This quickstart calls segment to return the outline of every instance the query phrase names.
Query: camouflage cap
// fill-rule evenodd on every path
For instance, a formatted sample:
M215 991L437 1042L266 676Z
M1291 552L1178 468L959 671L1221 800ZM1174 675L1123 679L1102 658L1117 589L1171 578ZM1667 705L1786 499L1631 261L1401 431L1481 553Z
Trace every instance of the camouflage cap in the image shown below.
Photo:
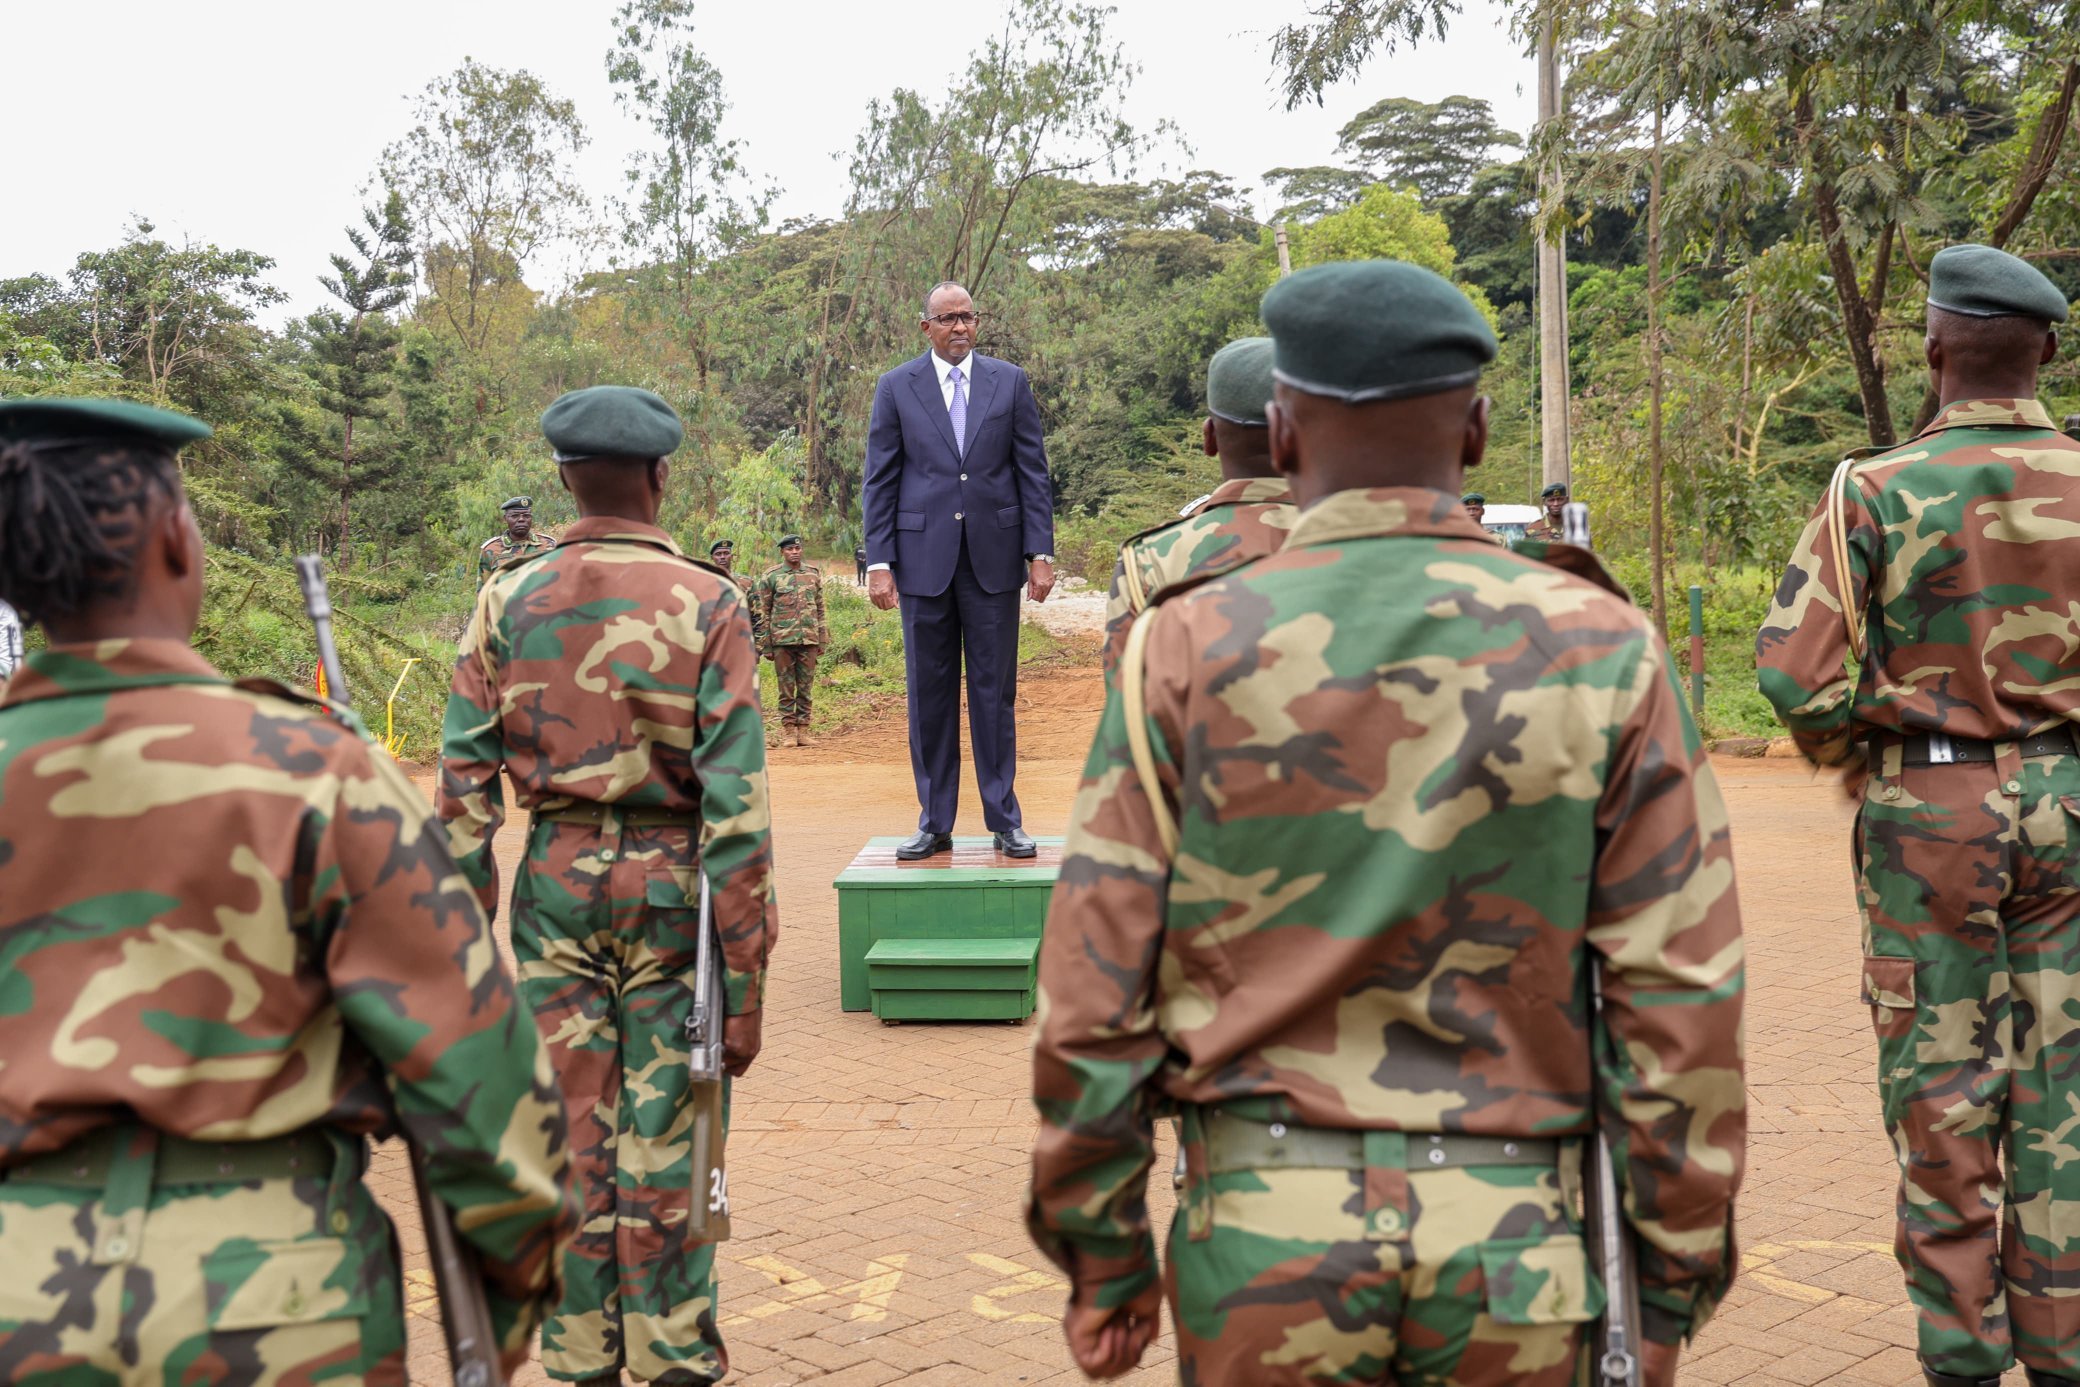
M1267 427L1266 406L1272 395L1273 341L1267 337L1251 337L1235 340L1217 351L1209 362L1207 376L1208 411L1218 418L1242 426Z
M1326 264L1297 272L1275 284L1262 301L1261 314L1275 342L1274 378L1290 388L1357 404L1434 394L1474 383L1498 349L1495 333L1464 293L1437 273L1403 261L1372 260Z
M1554 482L1546 486L1540 493L1542 498L1557 495L1566 496L1570 494L1568 484L1561 482Z
M531 498L526 496L517 496L504 501L499 509L503 511L510 511L522 509L531 509Z
M555 400L541 416L541 428L559 463L602 457L647 459L667 456L679 447L684 437L682 422L669 404L655 393L635 387L603 385L570 392Z
M153 442L172 450L213 435L212 427L186 414L119 399L55 397L0 397L0 440L65 442L104 439Z
M1928 306L1946 311L1976 317L2025 316L2049 323L2063 323L2069 318L2069 305L2063 293L2040 271L2019 257L1987 245L1963 244L1947 247L1933 256L1929 266Z
M1470 505L1477 504L1485 506L1486 502L1485 494L1477 493L1467 493L1462 496L1462 504Z

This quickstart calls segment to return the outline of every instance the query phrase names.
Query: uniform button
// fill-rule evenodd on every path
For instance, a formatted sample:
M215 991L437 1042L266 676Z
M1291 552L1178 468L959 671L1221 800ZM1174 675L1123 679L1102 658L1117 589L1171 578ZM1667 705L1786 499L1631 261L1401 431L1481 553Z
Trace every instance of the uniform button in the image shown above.
M1446 1152L1440 1147L1433 1147L1428 1154L1429 1162L1435 1166L1444 1164L1446 1160Z
M1502 1149L1505 1156L1513 1158L1519 1154L1519 1146L1514 1142L1505 1142Z
M305 1302L299 1291L292 1290L283 1301L281 1309L284 1314L293 1316L300 1315L305 1308Z
M613 849L602 850L599 854L599 860L605 863L611 863L616 860L617 854Z
M343 1210L337 1210L330 1216L329 1225L335 1234L345 1234L351 1226L351 1220L347 1212Z
M964 481L968 480L968 474L964 473L959 474L959 480Z
M2019 794L2022 788L2018 780L2010 780L2004 786L2005 792L2011 794Z
M1273 1122L1268 1126L1268 1133L1274 1139L1283 1139L1287 1134L1287 1129L1284 1123Z
M103 1256L110 1259L120 1259L126 1257L129 1251L127 1240L119 1236L109 1238L103 1249Z
M962 513L956 512L953 518L957 521L961 521L964 517Z
M1373 1217L1373 1225L1375 1232L1386 1235L1390 1235L1398 1232L1402 1229L1403 1220L1398 1210L1390 1208L1377 1210Z

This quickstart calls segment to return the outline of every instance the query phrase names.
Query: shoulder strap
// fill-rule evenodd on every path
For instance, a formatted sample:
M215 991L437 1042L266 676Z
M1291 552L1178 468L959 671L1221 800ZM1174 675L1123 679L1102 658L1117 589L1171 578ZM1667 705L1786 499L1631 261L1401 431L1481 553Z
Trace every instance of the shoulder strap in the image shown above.
M1145 611L1148 605L1148 595L1141 582L1136 549L1138 537L1122 544L1119 555L1122 571L1123 586L1130 604L1129 610L1137 614Z
M1120 685L1132 759L1146 797L1157 834L1167 856L1175 857L1181 834L1164 798L1156 771L1154 748L1148 731L1145 689L1145 656L1154 609L1142 611L1131 627L1121 660Z
M1834 568L1838 590L1837 595L1849 648L1859 663L1865 659L1865 633L1863 615L1860 606L1854 599L1854 586L1848 562L1846 503L1844 497L1845 486L1851 479L1851 469L1859 459L1854 453L1841 460L1832 477L1826 503L1825 525L1830 557Z

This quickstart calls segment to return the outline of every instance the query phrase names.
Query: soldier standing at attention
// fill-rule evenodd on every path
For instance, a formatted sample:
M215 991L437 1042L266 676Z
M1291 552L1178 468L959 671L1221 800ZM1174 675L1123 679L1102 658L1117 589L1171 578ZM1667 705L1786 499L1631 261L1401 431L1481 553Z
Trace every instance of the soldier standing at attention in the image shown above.
M517 495L503 503L501 508L507 529L505 534L492 537L480 547L478 563L478 580L480 588L492 573L505 564L519 557L553 548L558 541L553 534L532 529L531 498Z
M2080 1163L2071 1160L2072 1072L2080 1056L2080 899L2073 891L2080 764L2072 737L2080 696L2071 674L2080 607L2080 444L2060 433L2035 396L2039 367L2054 358L2065 296L2027 262L1985 245L1945 248L1931 260L1925 351L1941 404L1930 425L1900 448L1845 460L1798 544L1757 643L1760 688L1810 761L1845 770L1844 786L1861 807L1855 837L1864 960L1862 990L1876 1027L1882 1112L1901 1170L1896 1248L1918 1316L1918 1350L1929 1384L1993 1384L2018 1357L2033 1384L2080 1382L2080 1252L2065 1216L2080 1205Z
M1484 494L1476 492L1468 492L1461 497L1461 503L1468 517L1478 526L1483 524L1486 504Z
M829 641L820 570L804 564L801 536L788 534L779 541L783 562L769 569L755 584L752 605L757 614L762 652L772 658L775 668L784 741L791 735L794 746L806 747L817 745L808 733L816 668L821 650Z
M1565 483L1555 482L1546 486L1541 493L1542 518L1526 529L1525 539L1547 542L1559 542L1564 538L1562 518L1564 509L1570 498L1569 488Z
M666 402L648 391L603 385L561 396L541 421L580 517L555 548L504 568L482 589L460 652L446 718L439 808L459 858L487 912L499 899L492 841L504 817L501 766L530 814L525 862L513 889L511 932L525 996L545 1037L568 1104L583 1226L563 1257L564 1294L543 1328L543 1364L556 1380L615 1382L624 1368L639 1380L670 1384L715 1383L728 1369L716 1311L713 1245L687 1243L694 1163L682 1114L689 1081L685 1027L694 999L701 874L706 873L727 973L726 1062L741 1077L760 1050L764 968L779 928L772 887L765 758L750 623L737 588L717 571L684 555L655 521L682 424Z
M519 1368L555 1283L554 1244L574 1230L562 1104L540 1043L496 954L487 924L422 797L384 754L330 705L263 680L228 681L189 646L203 598L204 544L181 487L175 451L211 431L187 416L115 400L0 400L0 596L44 628L50 646L30 656L0 702L0 941L6 941L0 1037L0 1382L156 1386L177 1381L404 1382L407 1333L393 1229L362 1182L370 1139L406 1129L426 1151L431 1186L478 1254L506 1370Z
M709 547L708 554L710 563L725 575L734 579L733 569L734 551L733 541L727 539L715 540Z
M1203 451L1220 462L1222 483L1180 518L1136 535L1121 546L1108 599L1103 660L1108 680L1112 679L1131 624L1163 586L1207 573L1224 572L1281 547L1295 513L1288 482L1271 466L1264 410L1272 391L1270 338L1254 337L1231 342L1215 354L1208 365L1208 415L1203 428Z
M1487 542L1457 500L1464 470L1482 459L1489 406L1476 387L1496 339L1464 294L1427 269L1378 260L1313 267L1278 282L1261 308L1276 345L1270 450L1302 509L1282 551L1215 579L1171 588L1137 621L1087 763L1042 944L1034 1092L1041 1119L1028 1210L1031 1233L1072 1284L1064 1328L1079 1366L1096 1378L1128 1371L1155 1333L1160 1287L1145 1198L1153 1113L1182 1110L1187 1171L1166 1267L1182 1379L1201 1387L1431 1383L1463 1387L1564 1387L1575 1382L1586 1326L1602 1302L1573 1207L1596 1089L1611 1109L1642 1287L1645 1381L1671 1383L1680 1341L1704 1323L1733 1277L1732 1210L1744 1160L1743 951L1724 806L1661 641L1590 554L1563 546L1517 554ZM1586 958L1601 960L1610 1041L1592 1062Z

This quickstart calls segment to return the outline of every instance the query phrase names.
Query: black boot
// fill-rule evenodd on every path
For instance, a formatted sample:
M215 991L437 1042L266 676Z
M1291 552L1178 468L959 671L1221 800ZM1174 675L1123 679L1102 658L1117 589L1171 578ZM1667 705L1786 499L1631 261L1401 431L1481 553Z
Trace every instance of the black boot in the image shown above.
M2060 1376L2025 1365L2025 1373L2030 1387L2080 1387L2080 1378Z
M2000 1387L2000 1374L1984 1377L1947 1374L1935 1371L1924 1364L1922 1369L1927 1387Z

